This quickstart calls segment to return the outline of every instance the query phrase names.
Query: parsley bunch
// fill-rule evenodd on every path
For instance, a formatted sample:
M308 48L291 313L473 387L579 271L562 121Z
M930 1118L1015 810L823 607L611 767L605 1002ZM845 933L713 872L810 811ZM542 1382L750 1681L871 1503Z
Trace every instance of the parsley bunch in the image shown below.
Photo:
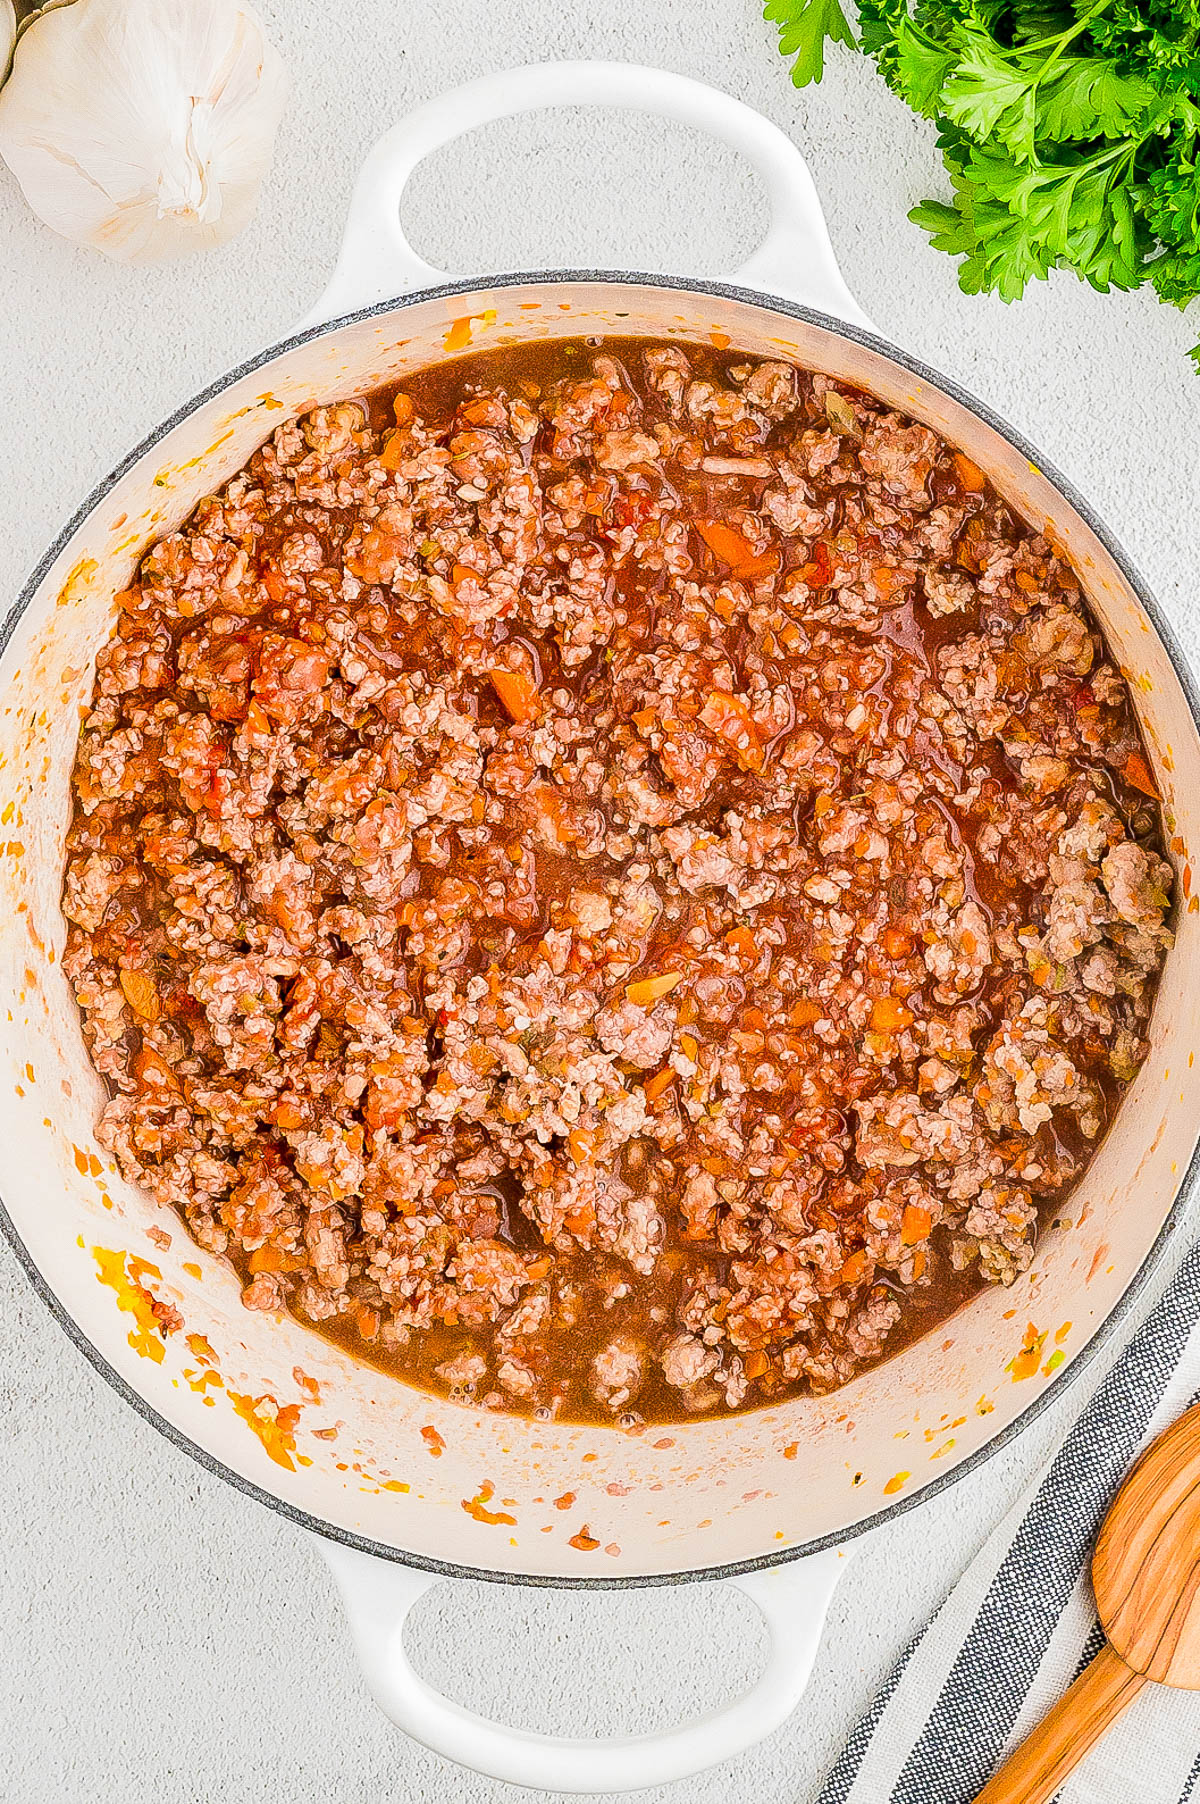
M1151 283L1162 299L1182 308L1200 293L1200 0L911 0L858 0L859 43L896 94L938 126L938 143L953 185L953 202L927 200L909 214L938 248L962 258L959 280L965 292L993 291L1010 301L1053 267L1070 267L1100 291ZM779 28L781 53L793 59L793 79L799 87L822 78L826 40L854 46L857 41L839 0L766 0L765 17Z

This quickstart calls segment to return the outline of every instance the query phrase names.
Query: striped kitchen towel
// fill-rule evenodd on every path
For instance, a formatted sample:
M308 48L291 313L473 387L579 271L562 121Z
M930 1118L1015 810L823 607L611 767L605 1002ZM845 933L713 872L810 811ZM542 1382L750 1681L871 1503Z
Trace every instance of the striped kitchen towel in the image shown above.
M1130 1345L1064 1439L1053 1462L999 1525L934 1616L905 1650L818 1796L817 1804L970 1804L1008 1749L1030 1730L1102 1644L1088 1576L1092 1544L1106 1508L1137 1452L1189 1405L1200 1391L1200 1248L1193 1247ZM1062 1787L1058 1804L1200 1804L1200 1694L1149 1685Z

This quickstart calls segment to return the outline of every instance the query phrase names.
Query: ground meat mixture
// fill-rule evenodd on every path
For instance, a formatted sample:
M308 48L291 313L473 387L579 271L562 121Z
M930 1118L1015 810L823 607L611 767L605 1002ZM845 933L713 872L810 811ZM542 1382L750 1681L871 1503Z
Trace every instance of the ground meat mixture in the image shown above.
M614 339L491 352L282 425L235 478L145 556L105 651L79 746L64 895L68 962L92 1056L111 1093L98 1132L127 1175L182 1214L200 1245L235 1262L249 1308L289 1312L401 1376L487 1408L637 1424L827 1390L927 1328L984 1282L1008 1283L1030 1263L1036 1230L1074 1184L1142 1057L1171 894L1154 785L1126 692L1059 550L1012 515L968 458L875 400L788 365L694 347Z

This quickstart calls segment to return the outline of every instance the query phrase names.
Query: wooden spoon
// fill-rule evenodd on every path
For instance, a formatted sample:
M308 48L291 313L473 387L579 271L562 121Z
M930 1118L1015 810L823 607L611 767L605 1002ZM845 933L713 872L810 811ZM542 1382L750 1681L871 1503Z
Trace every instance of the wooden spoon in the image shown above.
M1196 1404L1159 1437L1133 1467L1103 1521L1092 1563L1092 1575L1099 1617L1109 1641L1023 1744L1007 1760L976 1799L976 1804L1044 1804L1147 1681L1200 1691L1200 1404Z

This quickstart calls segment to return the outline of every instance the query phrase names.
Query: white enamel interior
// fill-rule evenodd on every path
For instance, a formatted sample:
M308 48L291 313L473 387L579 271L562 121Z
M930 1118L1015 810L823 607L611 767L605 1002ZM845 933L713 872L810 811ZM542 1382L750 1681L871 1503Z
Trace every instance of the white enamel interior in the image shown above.
M991 1290L926 1339L831 1397L641 1434L482 1415L416 1391L349 1360L296 1322L244 1311L233 1275L117 1175L92 1138L100 1097L59 962L64 930L58 907L69 779L80 714L119 591L145 547L234 471L282 419L316 402L362 392L444 357L450 322L471 315L471 348L585 333L645 334L729 343L752 354L789 357L871 391L961 445L1029 521L1047 526L1070 553L1135 693L1177 847L1200 845L1200 740L1178 675L1146 612L1103 544L1036 466L963 405L885 356L839 334L740 299L617 279L518 284L405 303L276 354L185 415L91 508L45 574L0 661L4 705L0 731L0 1003L9 1023L0 1062L1 1190L20 1237L46 1284L94 1348L164 1420L235 1475L323 1523L414 1558L515 1575L593 1579L657 1576L764 1558L837 1534L946 1475L1005 1429L1086 1346L1145 1262L1188 1168L1200 1120L1200 1071L1193 1068L1200 920L1184 906L1154 1016L1151 1055L1059 1228L1046 1235L1030 1272L1010 1291ZM181 1310L185 1326L165 1340L138 1327L138 1294L109 1281L131 1258L150 1262L141 1284ZM271 1454L230 1398L259 1399L260 1414L301 1405ZM1035 1375L1010 1370L1031 1322L1044 1340ZM206 1338L221 1385L212 1380L188 1335ZM166 1252L147 1237L152 1226L171 1231ZM320 1401L294 1376L297 1367L315 1381Z

